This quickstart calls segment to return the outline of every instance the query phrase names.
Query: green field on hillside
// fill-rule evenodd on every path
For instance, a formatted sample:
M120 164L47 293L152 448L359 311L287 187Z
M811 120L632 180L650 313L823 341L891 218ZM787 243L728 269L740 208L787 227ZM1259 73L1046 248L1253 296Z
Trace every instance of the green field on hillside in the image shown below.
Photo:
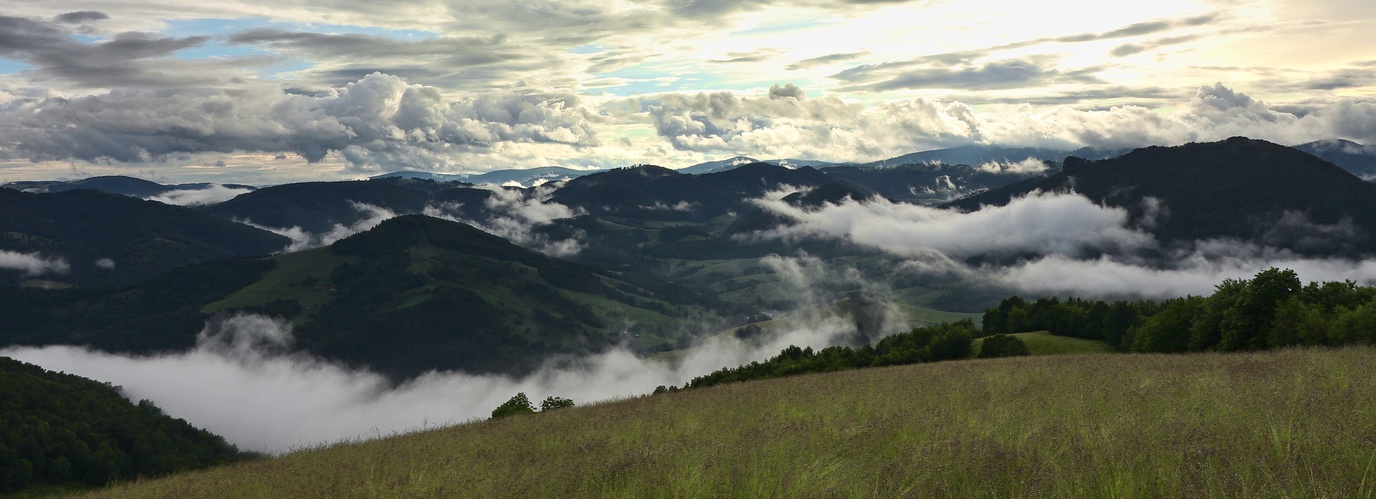
M113 488L98 493L110 497L473 497L954 496L1030 497L1199 496L1370 496L1376 493L1376 383L1376 347L1350 347L1342 349L1297 349L1245 354L1131 354L1025 357L876 368L731 384L425 431L379 440L339 445Z
M1046 331L1009 334L1023 341L1031 355L1051 355L1097 353L1109 353L1114 352L1113 348L1103 341L1085 339L1053 335ZM974 339L973 351L978 352L983 338Z

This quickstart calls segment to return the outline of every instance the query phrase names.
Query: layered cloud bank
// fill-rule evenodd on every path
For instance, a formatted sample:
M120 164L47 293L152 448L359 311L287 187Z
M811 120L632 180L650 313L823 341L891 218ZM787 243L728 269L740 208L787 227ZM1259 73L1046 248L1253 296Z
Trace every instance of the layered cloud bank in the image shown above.
M15 99L0 109L0 155L12 160L110 162L143 165L202 154L256 153L265 164L283 161L268 156L284 154L311 162L339 162L355 173L403 169L470 171L560 163L575 166L624 166L633 162L679 165L680 157L700 159L747 153L763 157L797 157L849 161L878 160L916 151L976 143L1070 149L1082 147L1123 148L1217 140L1240 135L1291 144L1338 137L1376 144L1376 104L1348 99L1316 105L1297 113L1277 110L1220 84L1204 87L1174 112L1163 113L1139 106L1119 106L1098 110L1079 110L1067 107L985 106L982 113L959 101L923 98L862 105L834 96L811 97L795 86L774 86L764 95L734 91L589 100L570 93L495 93L463 98L448 97L436 88L407 82L397 76L375 73L341 87L302 94L262 85L247 90L124 90L75 98ZM628 132L636 138L603 140ZM649 129L653 138L631 131Z
M1366 285L1376 284L1376 261L1335 258L1310 258L1253 243L1222 239L1197 241L1185 246L1165 247L1149 233L1150 217L1132 221L1124 209L1102 206L1077 193L1034 193L999 207L986 207L967 213L883 200L853 201L806 209L769 197L755 201L762 208L791 220L792 224L757 233L751 237L776 238L820 237L842 239L888 252L906 260L902 268L910 272L957 277L975 285L981 283L1024 293L1092 297L1164 298L1208 294L1225 278L1247 278L1270 267L1295 269L1303 280L1315 281L1353 280ZM1349 235L1339 226L1315 226L1290 214L1288 224L1305 225L1310 236L1340 239ZM1168 208L1153 200L1149 213Z

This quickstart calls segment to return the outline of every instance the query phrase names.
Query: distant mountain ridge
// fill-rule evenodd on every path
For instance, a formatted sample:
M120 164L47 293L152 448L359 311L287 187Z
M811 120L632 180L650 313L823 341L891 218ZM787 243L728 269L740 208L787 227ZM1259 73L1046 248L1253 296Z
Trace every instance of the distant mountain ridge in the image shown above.
M1339 167L1297 149L1259 140L1236 137L1224 141L1138 149L1119 158L1091 161L1069 156L1059 174L1031 179L949 203L945 206L972 211L984 205L999 206L1035 191L1049 192L1074 191L1102 204L1124 208L1141 224L1163 241L1183 242L1224 237L1310 254L1354 256L1376 252L1376 184L1366 182ZM1159 202L1159 209L1149 206Z
M85 189L46 194L35 194L0 188L0 250L64 260L70 267L64 272L50 272L35 277L59 283L82 286L117 286L142 280L151 275L192 264L241 256L270 254L291 242L285 237L215 217L193 209ZM28 278L17 271L0 268L0 285L11 285Z
M148 198L163 195L173 191L206 189L218 185L228 188L243 190L253 190L257 187L238 184L223 184L203 183L175 184L167 185L127 176L97 176L78 180L66 181L24 181L7 183L0 187L32 193L52 193L83 189L103 192L139 198Z
M1295 149L1308 153L1332 163L1367 181L1376 181L1376 145L1364 145L1341 139L1328 139L1294 146Z

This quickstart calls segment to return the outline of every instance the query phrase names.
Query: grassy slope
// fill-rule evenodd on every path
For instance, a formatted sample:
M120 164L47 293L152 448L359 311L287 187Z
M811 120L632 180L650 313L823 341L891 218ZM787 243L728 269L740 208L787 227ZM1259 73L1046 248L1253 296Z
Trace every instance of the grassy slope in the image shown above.
M1104 341L1093 340L1053 335L1046 331L1019 333L1009 335L1019 338L1026 344L1031 355L1051 355L1097 353L1109 353L1114 352L1113 348ZM978 352L984 338L974 340L973 351Z
M1376 348L1356 347L1339 350L1291 350L1256 354L1106 355L1027 357L870 369L729 385L422 432L375 441L343 445L119 487L100 494L117 497L256 496L302 497L391 496L569 497L576 496L1022 496L1369 496L1376 492L1376 383Z

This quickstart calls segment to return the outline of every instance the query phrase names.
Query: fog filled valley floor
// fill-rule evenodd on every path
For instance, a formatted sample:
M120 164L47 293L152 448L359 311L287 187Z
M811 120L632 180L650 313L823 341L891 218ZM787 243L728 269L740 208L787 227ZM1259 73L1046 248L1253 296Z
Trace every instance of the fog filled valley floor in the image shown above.
M638 397L543 413L429 429L368 441L349 442L159 479L124 483L92 493L93 497L472 497L937 496L1047 497L1052 496L1369 496L1376 492L1376 383L1376 347L1294 348L1258 353L1052 355L944 362L790 377Z

